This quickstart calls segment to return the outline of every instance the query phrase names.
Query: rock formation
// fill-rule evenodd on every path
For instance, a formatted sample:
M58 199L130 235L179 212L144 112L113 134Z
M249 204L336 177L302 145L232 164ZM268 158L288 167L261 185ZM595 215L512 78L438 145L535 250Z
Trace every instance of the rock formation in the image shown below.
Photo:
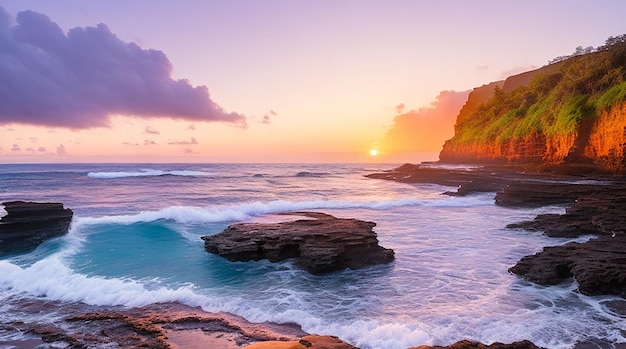
M66 208L60 203L43 203L16 201L2 203L2 205L7 214L0 219L0 253L7 253L5 254L25 252L35 248L44 241L51 238L62 235L67 233L72 219L73 213L71 209Z
M359 349L343 341L336 337L332 336L308 335L297 341L270 341L257 343L244 347L244 349L321 349Z
M245 261L267 259L272 262L277 262L291 258L296 258L297 264L306 270L314 274L326 273L347 268L356 269L376 264L389 263L394 259L394 251L379 246L376 234L372 229L376 223L350 219L344 219L321 213L311 212L287 212L281 214L304 216L312 218L271 224L251 223L242 223L232 224L219 234L203 237L206 251L217 254L231 261Z
M410 349L541 349L535 345L531 342L526 340L524 341L514 342L509 344L505 344L497 342L490 345L482 344L482 343L465 340L463 340L447 346L421 346L409 348Z
M538 69L509 77L504 82L500 81L477 88L470 94L466 103L457 116L454 137L446 141L440 155L440 161L448 163L480 163L484 164L523 163L578 166L577 171L600 170L620 175L626 172L626 74L624 69L626 60L626 41L623 35L616 40L607 40L607 45L599 48L595 52L574 56Z
M578 283L580 292L589 295L613 294L626 298L626 216L623 212L626 208L626 184L615 184L597 187L595 191L588 195L580 195L564 215L541 215L532 221L509 225L512 228L542 231L548 236L561 237L575 237L583 235L593 235L598 236L584 243L573 242L560 246L546 247L540 252L534 255L525 257L509 270L534 282L544 285L553 285L573 277Z

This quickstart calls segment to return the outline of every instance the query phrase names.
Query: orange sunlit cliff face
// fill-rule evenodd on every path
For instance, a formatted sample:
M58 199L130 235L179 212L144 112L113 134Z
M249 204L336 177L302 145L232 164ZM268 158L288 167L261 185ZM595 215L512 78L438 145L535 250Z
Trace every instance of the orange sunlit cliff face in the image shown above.
M440 151L445 141L453 136L456 117L467 98L470 91L459 92L455 91L442 91L430 106L404 112L404 105L400 104L396 109L398 113L393 124L376 150L381 153L391 154L425 152L436 152Z

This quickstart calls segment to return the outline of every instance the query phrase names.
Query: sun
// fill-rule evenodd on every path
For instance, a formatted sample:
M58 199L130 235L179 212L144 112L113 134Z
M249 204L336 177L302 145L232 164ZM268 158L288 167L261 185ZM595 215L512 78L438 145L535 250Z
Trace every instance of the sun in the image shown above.
M370 152L369 152L371 156L376 156L378 155L378 151L375 149L371 149Z

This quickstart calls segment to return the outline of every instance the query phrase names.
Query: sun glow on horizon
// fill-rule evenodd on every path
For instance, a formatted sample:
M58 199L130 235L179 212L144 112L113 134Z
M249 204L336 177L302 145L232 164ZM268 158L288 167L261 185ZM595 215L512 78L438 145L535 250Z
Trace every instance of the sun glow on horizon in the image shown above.
M378 155L378 151L375 149L371 149L370 152L369 152L371 156L376 156Z

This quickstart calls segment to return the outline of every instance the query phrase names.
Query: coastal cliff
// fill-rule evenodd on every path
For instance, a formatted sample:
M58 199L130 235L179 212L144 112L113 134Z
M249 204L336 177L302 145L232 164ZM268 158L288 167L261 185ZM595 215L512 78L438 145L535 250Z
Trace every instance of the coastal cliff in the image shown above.
M605 45L592 51L586 50L555 63L474 89L457 118L454 137L446 141L440 156L440 161L446 163L471 163L555 165L574 165L581 169L602 171L622 175L626 170L624 152L626 145L626 34L615 38L609 38Z

